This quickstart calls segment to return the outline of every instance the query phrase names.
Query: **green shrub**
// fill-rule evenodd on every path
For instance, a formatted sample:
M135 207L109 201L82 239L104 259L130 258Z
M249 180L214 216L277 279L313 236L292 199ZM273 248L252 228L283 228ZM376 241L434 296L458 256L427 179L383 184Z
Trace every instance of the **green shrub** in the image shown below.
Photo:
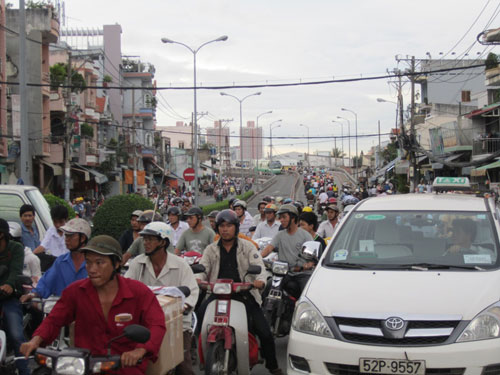
M229 207L229 199L227 199L222 201L207 205L201 207L205 216L209 214L211 211L215 210L219 211L230 208ZM236 196L236 199L239 199L247 201L254 193L252 190L248 190L250 191L244 193L244 194Z
M113 237L118 240L122 233L130 227L130 215L135 210L144 210L153 209L154 207L153 203L148 199L138 195L132 194L128 195L117 195L105 200L101 207L97 211L93 219L93 236L105 234Z
M76 217L76 214L72 207L63 199L52 194L45 194L44 196L50 208L52 208L57 205L61 205L65 206L68 210L68 214L69 219L72 219Z

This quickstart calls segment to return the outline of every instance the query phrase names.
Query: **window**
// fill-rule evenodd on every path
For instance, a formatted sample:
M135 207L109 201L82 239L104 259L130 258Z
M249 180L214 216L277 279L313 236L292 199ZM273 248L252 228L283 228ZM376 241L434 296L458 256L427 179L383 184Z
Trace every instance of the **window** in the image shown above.
M461 101L464 102L470 102L471 100L471 91L469 90L465 91L462 91L461 94Z
M178 147L179 149L183 149L185 148L184 143L184 141L179 141Z

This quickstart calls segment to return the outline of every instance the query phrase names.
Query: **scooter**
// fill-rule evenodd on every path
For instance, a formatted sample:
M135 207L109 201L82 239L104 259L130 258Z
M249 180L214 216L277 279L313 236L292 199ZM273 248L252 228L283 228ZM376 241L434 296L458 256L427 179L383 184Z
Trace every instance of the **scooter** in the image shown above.
M201 282L199 287L215 295L216 299L207 306L201 329L199 351L200 362L205 364L205 375L222 374L226 375L237 371L238 375L249 374L252 367L258 363L259 359L258 341L248 330L246 309L243 303L232 298L236 294L249 291L254 287L252 282L236 282L232 280L220 279L213 282ZM247 274L256 275L261 273L261 266L250 265ZM196 271L201 272L205 271L203 265L198 265Z
M124 328L123 334L108 341L108 354L105 356L93 356L88 349L76 348L67 348L62 350L39 348L35 351L34 358L39 367L33 371L33 374L46 374L48 369L56 374L79 374L83 375L92 374L105 374L110 373L121 368L121 364L120 355L111 355L110 351L112 342L124 337L132 341L139 343L144 343L148 341L150 337L150 331L146 328L140 325L133 324Z

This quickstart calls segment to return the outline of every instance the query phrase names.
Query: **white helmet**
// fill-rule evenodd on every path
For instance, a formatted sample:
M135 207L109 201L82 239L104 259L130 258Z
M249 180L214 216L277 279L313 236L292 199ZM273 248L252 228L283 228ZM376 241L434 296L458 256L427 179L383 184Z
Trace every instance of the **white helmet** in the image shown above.
M12 238L20 238L22 234L22 230L20 224L16 222L10 221L8 222L9 228L9 232Z
M173 230L170 225L163 222L152 222L147 224L144 228L139 234L142 236L146 235L157 236L163 239L168 239L170 244L172 244L174 239Z

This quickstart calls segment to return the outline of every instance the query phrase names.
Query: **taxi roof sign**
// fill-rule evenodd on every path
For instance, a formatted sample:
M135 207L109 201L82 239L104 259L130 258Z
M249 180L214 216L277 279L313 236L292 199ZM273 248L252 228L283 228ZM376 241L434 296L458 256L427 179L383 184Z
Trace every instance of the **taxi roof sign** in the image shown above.
M466 177L435 177L433 184L433 188L435 191L454 190L471 190L470 180Z

